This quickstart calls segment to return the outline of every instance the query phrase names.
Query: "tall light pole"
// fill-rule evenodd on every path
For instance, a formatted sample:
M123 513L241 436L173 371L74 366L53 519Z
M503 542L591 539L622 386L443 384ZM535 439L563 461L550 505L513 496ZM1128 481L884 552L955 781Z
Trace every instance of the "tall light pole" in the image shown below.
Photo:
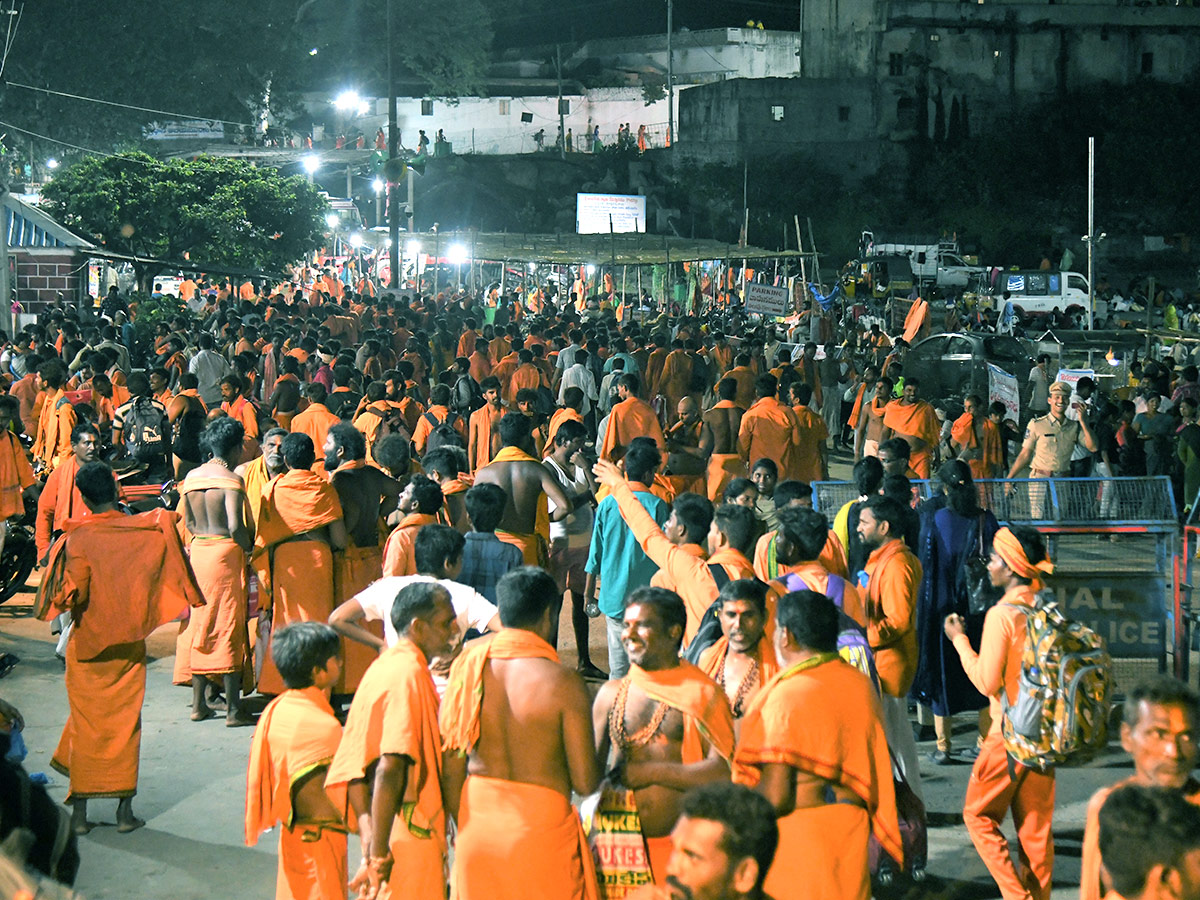
M673 31L673 0L667 0L667 73L668 107L667 142L668 146L673 145L674 141L673 129L674 119L673 59L672 35Z
M396 289L400 286L399 201L397 189L399 179L395 176L399 149L399 137L397 103L397 91L395 77L395 46L393 4L392 0L387 0L386 17L389 136L388 134L389 157L387 173L388 189L388 210L390 287Z
M557 98L559 125L559 140L560 158L565 160L566 156L566 138L565 121L563 109L563 96L561 50L561 45L556 45Z
M1095 241L1094 218L1095 143L1095 139L1094 136L1088 138L1088 193L1087 204L1088 208L1087 261L1088 296L1088 329L1092 330L1094 326L1095 294L1094 287L1094 247Z

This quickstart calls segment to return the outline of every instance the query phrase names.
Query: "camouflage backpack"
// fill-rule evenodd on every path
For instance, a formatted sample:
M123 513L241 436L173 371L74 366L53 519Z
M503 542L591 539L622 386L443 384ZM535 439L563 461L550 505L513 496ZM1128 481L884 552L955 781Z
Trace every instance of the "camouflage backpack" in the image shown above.
M1016 702L1010 703L1004 695L1002 731L1007 753L1018 763L1043 772L1055 766L1086 763L1106 746L1112 691L1112 662L1102 638L1085 625L1066 618L1048 593L1043 595L1035 607L1008 602L1026 617L1026 632Z

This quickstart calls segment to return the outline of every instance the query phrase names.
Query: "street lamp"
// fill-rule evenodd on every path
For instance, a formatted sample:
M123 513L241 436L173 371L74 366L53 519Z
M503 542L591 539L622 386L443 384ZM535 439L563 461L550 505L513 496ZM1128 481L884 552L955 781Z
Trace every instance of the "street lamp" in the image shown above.
M320 162L318 156L314 154L309 154L302 157L301 163L308 176L308 180L311 185L314 181L314 177L315 173L319 167Z
M456 277L455 292L457 293L462 283L461 272L461 266L467 259L467 250L464 245L455 243L449 246L447 252L447 257L451 263L456 266Z
M59 165L59 161L55 158L49 158L46 163L46 167L51 170L57 169Z
M335 98L333 102L336 108L341 111L353 115L364 115L369 109L369 104L363 100L356 90L350 89L342 92Z
M383 225L382 202L382 195L385 185L383 179L376 177L372 183L373 188L376 195L376 226Z

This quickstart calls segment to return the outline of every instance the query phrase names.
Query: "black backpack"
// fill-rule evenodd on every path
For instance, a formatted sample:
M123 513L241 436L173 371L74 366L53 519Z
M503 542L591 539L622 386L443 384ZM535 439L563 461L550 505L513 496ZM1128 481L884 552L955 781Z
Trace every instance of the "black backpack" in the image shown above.
M704 613L697 631L692 640L682 654L684 659L693 664L697 664L702 653L722 637L722 631L719 618L722 603L719 593L730 580L727 571L720 564L709 564L708 568L717 586L718 596Z
M149 397L139 397L132 400L124 417L122 431L127 453L130 458L140 462L154 462L166 458L170 453L170 426L166 412Z
M481 408L485 402L482 391L475 379L468 374L460 375L454 386L453 403L453 408L465 418L469 418L472 413Z

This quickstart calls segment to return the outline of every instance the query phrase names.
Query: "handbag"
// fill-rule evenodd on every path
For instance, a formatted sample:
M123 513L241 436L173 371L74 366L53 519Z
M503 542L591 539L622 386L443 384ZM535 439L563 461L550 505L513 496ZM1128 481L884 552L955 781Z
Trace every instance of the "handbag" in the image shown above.
M977 541L976 552L965 560L963 566L963 576L966 594L968 614L972 616L982 616L1002 597L1003 591L992 585L988 571L989 558L984 549L983 538L983 516L981 513L977 525Z
M583 828L594 859L600 900L621 900L637 891L640 886L652 883L651 869L633 791L606 778L596 793L584 799L579 805Z

